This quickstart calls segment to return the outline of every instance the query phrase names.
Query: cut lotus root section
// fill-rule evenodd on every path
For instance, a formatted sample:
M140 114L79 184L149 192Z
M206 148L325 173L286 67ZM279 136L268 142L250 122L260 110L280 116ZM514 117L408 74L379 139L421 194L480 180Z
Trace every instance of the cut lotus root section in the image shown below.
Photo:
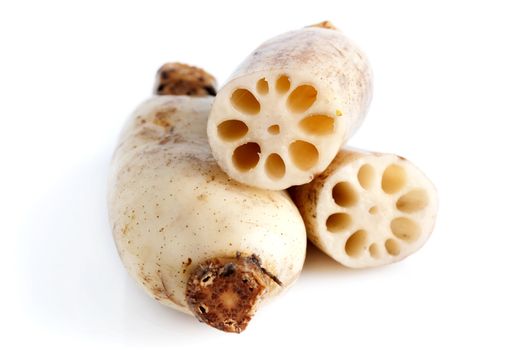
M267 41L252 53L217 94L208 121L208 138L214 156L218 164L231 178L248 185L264 189L279 190L307 183L326 169L342 146L361 123L366 113L371 94L371 78L368 63L363 53L338 30L332 30L332 25L327 22L313 27L303 28ZM238 148L248 143L258 144L259 148L258 156L254 156L253 147L250 158L252 162L238 161L245 153Z
M341 150L336 158L324 173L314 179L311 183L294 188L292 196L302 215L308 229L308 235L312 242L330 256L344 265L353 268L363 268L383 265L398 261L417 251L428 239L433 229L437 211L437 195L434 186L422 172L406 159L390 154L369 153L363 151Z
M214 145L221 150L216 156L219 163L230 176L240 182L253 186L271 189L283 189L301 182L307 182L317 172L327 167L327 156L322 146L338 133L337 126L338 110L332 114L310 113L309 109L316 103L317 91L312 85L303 84L292 88L289 75L278 75L275 81L265 77L257 79L254 89L238 88L233 91L230 98L231 109L230 113L233 117L220 122L209 130L210 145ZM269 96L280 97L284 109L278 113L265 113L268 106L263 103ZM231 160L223 159L226 153L231 154Z

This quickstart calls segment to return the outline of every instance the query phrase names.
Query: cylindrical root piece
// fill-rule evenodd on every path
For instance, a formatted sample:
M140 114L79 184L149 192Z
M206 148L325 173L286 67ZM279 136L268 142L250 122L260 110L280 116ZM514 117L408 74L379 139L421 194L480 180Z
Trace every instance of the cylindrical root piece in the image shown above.
M437 194L434 186L422 172L406 159L390 154L369 153L360 151L341 150L325 172L308 184L296 187L290 190L305 222L309 239L324 252L342 264L352 268L362 268L383 265L398 261L413 253L423 245L431 234L435 222L437 210Z
M229 176L242 183L261 188L278 190L309 182L317 174L325 170L345 142L361 123L365 115L371 96L371 72L365 55L340 32L326 21L316 26L305 28L280 35L264 43L248 56L218 93L213 106L208 123L208 135L213 154L221 167Z
M243 330L255 311L260 299L276 295L288 287L298 277L303 265L306 248L306 235L303 221L297 209L286 192L261 190L232 181L218 166L213 158L206 136L206 124L213 97L156 96L142 104L132 115L123 130L112 163L109 187L109 215L115 241L122 261L129 272L153 298L170 307L196 316L199 320L224 331L239 332Z

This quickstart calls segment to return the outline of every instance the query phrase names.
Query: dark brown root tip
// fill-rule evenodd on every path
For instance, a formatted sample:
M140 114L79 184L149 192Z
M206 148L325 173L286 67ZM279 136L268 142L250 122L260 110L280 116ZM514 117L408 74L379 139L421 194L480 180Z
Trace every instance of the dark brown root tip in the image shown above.
M178 63L166 63L157 72L155 88L154 89L154 93L158 95L176 95L199 96L216 96L216 81L214 77L202 69L184 64Z
M333 25L330 21L325 21L312 25L311 25L307 27L312 27L328 29L333 30L338 30L338 28Z
M186 295L187 303L196 317L202 322L222 331L240 333L245 329L255 312L261 298L270 282L268 275L263 272L259 264L251 257L242 257L238 255L234 258L217 258L207 260L199 265L192 273L188 281Z

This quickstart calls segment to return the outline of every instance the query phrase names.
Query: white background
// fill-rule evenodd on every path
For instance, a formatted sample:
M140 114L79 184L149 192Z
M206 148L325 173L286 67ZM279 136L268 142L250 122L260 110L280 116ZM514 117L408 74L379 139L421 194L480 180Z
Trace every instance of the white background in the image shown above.
M525 12L518 1L439 1L434 3L419 1L263 1L229 3L224 1L146 2L93 2L13 1L0 4L0 120L1 276L0 321L2 349L25 347L61 349L98 348L215 348L324 347L363 349L524 348L525 314L525 172L523 167L525 103ZM116 254L107 222L105 198L108 164L119 130L128 114L151 93L154 73L162 63L175 60L198 65L212 72L222 83L241 60L265 38L329 18L359 44L369 57L374 70L374 97L366 122L349 144L362 148L401 154L416 163L434 182L440 194L440 209L434 234L423 249L399 264L365 271L351 271L340 266L311 248L301 278L288 293L262 308L242 335L224 334L150 300L127 275Z

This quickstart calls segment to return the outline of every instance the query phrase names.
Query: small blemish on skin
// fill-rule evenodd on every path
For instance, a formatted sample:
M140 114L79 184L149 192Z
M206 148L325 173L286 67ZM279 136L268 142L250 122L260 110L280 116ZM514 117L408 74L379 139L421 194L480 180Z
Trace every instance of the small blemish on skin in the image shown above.
M182 266L185 267L189 267L192 263L192 259L188 257L186 261L182 262ZM185 269L183 272L185 273Z
M212 96L216 96L217 93L216 92L215 88L212 86L205 86L204 88L208 94Z
M229 263L225 265L221 274L221 276L222 276L226 277L231 275L235 273L236 269L234 264L233 263Z

